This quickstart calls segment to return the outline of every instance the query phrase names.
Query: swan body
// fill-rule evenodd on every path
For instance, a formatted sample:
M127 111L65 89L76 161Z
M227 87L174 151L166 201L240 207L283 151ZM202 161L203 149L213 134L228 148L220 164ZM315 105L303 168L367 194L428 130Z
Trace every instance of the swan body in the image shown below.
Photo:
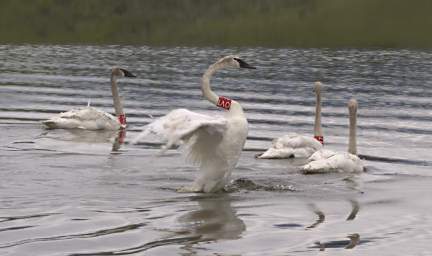
M313 154L313 153L322 148L322 144L314 138L296 134L289 134L276 139L272 142L272 146L268 150L261 154L258 158L269 159L296 158L307 158Z
M200 167L200 174L190 187L184 187L178 190L180 192L216 192L222 190L229 180L232 171L237 163L246 140L248 132L248 123L242 108L238 102L222 97L218 97L210 88L210 77L218 70L226 67L247 68L254 68L235 56L228 56L221 59L214 64L210 66L203 76L201 89L204 97L213 104L226 109L224 116L210 116L190 111L186 109L177 109L154 121L145 127L143 131L132 143L136 143L144 137L150 134L154 134L160 136L166 143L163 149L165 150L174 145L183 145L186 150L187 159Z
M116 130L122 127L117 118L110 114L105 112L89 106L84 108L76 109L61 113L47 120L43 121L44 125L51 129L61 128L62 129L75 129L98 130Z
M350 120L349 137L349 143L348 152L337 153L329 150L324 150L318 151L309 158L310 162L302 167L302 172L308 174L321 173L336 172L353 173L357 173L361 172L365 169L361 160L357 155L356 140L356 116L358 105L356 100L351 99L348 104Z
M314 91L316 95L316 108L315 112L314 133L314 138L307 136L300 135L294 134L285 135L277 139L273 140L271 147L262 154L257 155L257 158L264 159L271 159L294 158L306 158L310 157L313 153L321 149L323 144L323 134L321 126L321 82L316 82L314 86Z
M318 160L312 161L304 166L303 165L302 171L307 174L322 173L336 172L353 173L357 173L362 172L364 168L361 159L356 155L345 152L343 153L336 153L331 156L327 158L323 158Z
M323 148L313 153L308 159L310 161L314 161L322 159L325 159L330 157L338 153L331 150Z
M117 130L126 127L126 120L122 104L120 100L116 83L116 79L123 76L128 77L136 77L125 69L113 68L111 76L111 84L116 117L108 113L89 106L60 113L41 123L50 129L75 129L98 130Z

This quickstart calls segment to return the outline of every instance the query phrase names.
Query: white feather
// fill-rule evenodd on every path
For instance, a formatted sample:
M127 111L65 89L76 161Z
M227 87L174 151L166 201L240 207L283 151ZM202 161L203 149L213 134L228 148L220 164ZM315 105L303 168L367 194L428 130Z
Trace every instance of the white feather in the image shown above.
M76 109L61 113L54 116L49 119L41 122L49 128L54 129L58 128L65 129L76 129L99 130L118 130L121 126L117 119L112 115L103 111L97 109L93 107L83 107L85 108Z
M225 109L225 113L224 117L209 116L197 113L184 109L173 110L168 114L149 124L139 136L133 141L135 142L152 133L161 136L165 142L165 149L177 144L184 143L187 152L187 156L190 161L200 166L200 174L195 180L192 186L180 189L181 192L215 192L223 189L229 180L232 171L237 163L246 140L248 129L248 124L242 108L238 102L219 96L211 90L210 83L210 78L217 70L228 67L241 68L254 68L236 56L227 56L222 58L208 68L202 78L201 90L204 96L209 102Z
M296 134L289 134L273 140L272 146L266 151L258 157L264 159L287 158L293 157L298 158L307 158L313 154L313 153L322 148L322 144L312 137L308 137Z
M359 157L355 155L345 152L347 153L338 153L331 156L327 158L323 158L318 160L313 161L303 166L302 171L309 174L316 173L340 172L353 173L357 173L362 172L364 168L362 163Z
M322 148L322 144L316 139L312 137L295 134L288 134L274 140L270 148L262 154L257 156L257 158L266 159L296 158L306 158L310 157L313 153ZM316 95L315 112L314 132L314 136L322 136L321 119L321 83L317 81L314 85L314 91Z
M329 158L337 153L331 150L325 149L323 149L325 148L321 149L312 154L308 159L310 161L315 161L317 160Z
M75 129L98 130L116 130L127 127L126 125L121 123L117 118L110 114L102 111L90 106L91 104L90 98L88 99L87 106L79 109L75 109L55 115L49 119L41 122L47 127L51 129ZM116 80L118 77L122 77L126 74L130 77L135 77L131 73L123 69L115 67L111 71L111 89L115 110L117 116L124 116L123 108L118 91Z
M132 143L136 143L143 138L150 134L154 134L162 138L165 143L165 147L168 149L175 145L179 145L184 142L189 143L199 143L203 140L208 140L208 142L212 142L220 140L226 128L226 120L223 118L216 118L193 112L186 109L177 109L160 118L159 118L143 128L143 131L134 139ZM194 136L199 138L198 142Z
M348 104L349 114L350 123L349 124L349 152L340 153L336 153L332 151L328 150L321 150L312 155L308 160L312 161L302 167L302 171L305 173L317 173L338 172L355 173L362 172L364 169L362 162L358 156L350 152L357 152L356 146L356 139L355 134L356 126L356 122L357 100L351 99Z
M193 191L213 192L222 189L227 182L232 170L236 164L247 136L247 122L244 117L232 118L208 116L190 111L186 109L176 109L146 126L143 131L132 143L136 143L151 134L161 137L165 144L163 150L168 149L175 145L182 145L186 152L187 159L194 164L200 166L201 174L195 181L193 187Z

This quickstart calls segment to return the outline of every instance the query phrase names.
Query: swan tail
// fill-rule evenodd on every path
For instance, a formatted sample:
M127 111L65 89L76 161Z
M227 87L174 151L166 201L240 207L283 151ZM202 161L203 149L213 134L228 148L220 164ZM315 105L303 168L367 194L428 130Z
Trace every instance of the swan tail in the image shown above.
M278 149L271 147L273 148L270 148L266 151L259 155L257 155L257 158L262 159L277 159L290 158L294 157L294 152L292 148L282 148Z
M336 170L326 158L325 160L321 160L313 161L303 166L301 170L303 174L315 174L324 173L335 172Z
M150 133L149 129L146 129L143 131L136 137L130 142L133 144L138 144L140 140L141 141L144 138L150 134Z

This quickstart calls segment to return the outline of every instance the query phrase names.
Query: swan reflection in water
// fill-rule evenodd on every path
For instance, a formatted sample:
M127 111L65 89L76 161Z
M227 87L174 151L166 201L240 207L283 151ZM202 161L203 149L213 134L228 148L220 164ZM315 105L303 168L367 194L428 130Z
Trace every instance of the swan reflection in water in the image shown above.
M184 232L194 236L199 236L200 238L198 242L225 239L238 239L242 233L246 228L245 224L237 215L236 211L231 205L232 199L230 195L226 194L213 194L213 195L193 197L192 200L198 202L199 209L187 213L177 219L184 227Z
M179 217L178 221L182 227L181 230L175 232L176 236L181 235L182 237L186 236L189 240L182 242L183 246L181 248L186 252L181 255L196 255L198 248L194 246L201 242L223 240L230 240L239 239L241 235L246 229L246 225L237 215L236 210L230 205L233 200L231 196L227 194L208 194L208 195L192 197L191 200L198 202L199 209L191 211Z
M327 248L340 248L351 249L361 243L360 238L360 234L356 233L346 235L349 240L340 240L324 242L317 241L314 246L309 248L319 248L320 251L324 251ZM309 229L314 229L325 221L325 216L324 212L319 209L315 204L312 203L308 205L310 208L318 217L316 221L310 225L305 228ZM359 202L355 199L349 199L351 206L351 210L345 220L347 221L351 221L355 219L360 209ZM361 242L368 242L365 240Z

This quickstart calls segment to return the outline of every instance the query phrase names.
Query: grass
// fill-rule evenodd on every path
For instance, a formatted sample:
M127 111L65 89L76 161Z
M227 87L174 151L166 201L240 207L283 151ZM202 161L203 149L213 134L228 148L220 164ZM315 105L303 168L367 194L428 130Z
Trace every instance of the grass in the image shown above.
M213 1L203 0L34 0L2 0L0 4L0 43L113 44L125 44L210 46L258 46L281 47L367 47L406 48L432 48L432 33L428 32L432 24L432 1L428 0L240 0Z

